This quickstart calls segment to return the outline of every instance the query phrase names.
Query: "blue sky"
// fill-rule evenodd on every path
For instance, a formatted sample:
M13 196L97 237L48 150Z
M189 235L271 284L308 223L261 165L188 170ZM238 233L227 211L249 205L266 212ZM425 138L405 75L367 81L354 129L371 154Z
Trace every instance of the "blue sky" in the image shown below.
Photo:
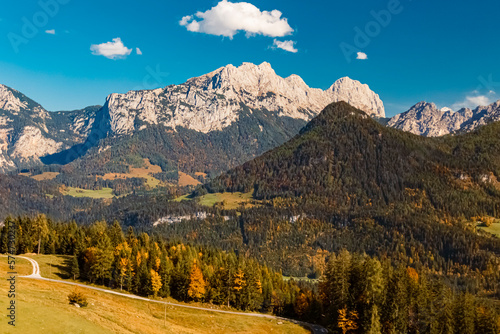
M435 102L439 107L473 105L500 99L500 50L498 20L500 3L496 0L463 1L398 0L276 1L252 0L248 3L235 5L226 1L194 1L178 2L158 0L128 1L27 0L3 2L0 18L0 82L19 90L43 105L47 110L70 110L103 103L107 94L135 89L150 89L184 82L189 78L207 73L227 64L239 65L243 62L270 62L278 75L287 76L293 73L301 76L309 86L326 89L338 78L347 76L368 84L384 101L388 116L404 111L419 101ZM114 43L108 52L99 44ZM252 19L245 17L250 11ZM137 54L138 47L143 55Z

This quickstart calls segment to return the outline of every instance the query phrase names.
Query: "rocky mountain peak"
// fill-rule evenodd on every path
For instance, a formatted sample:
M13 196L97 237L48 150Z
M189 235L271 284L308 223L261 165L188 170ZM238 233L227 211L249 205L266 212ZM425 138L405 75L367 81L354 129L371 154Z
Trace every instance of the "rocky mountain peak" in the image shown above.
M28 103L27 99L22 99L23 95L17 91L11 88L4 85L0 84L0 109L17 112L28 109Z
M344 101L355 107L364 111L371 116L381 117L385 117L385 109L383 103L378 95L370 89L368 85L352 79L348 77L343 77L334 82L334 83L327 91L335 97L335 102L340 101Z
M431 102L432 103L429 103L425 101L420 101L410 108L410 110L416 110L420 112L425 111L434 111L439 110L435 104Z
M347 78L340 79L329 89L325 90L309 87L297 74L285 78L278 76L269 63L265 62L259 65L244 63L237 67L230 64L204 75L190 79L184 84L169 86L163 89L144 91L132 91L125 94L111 94L108 98L104 110L109 113L110 129L111 134L128 134L146 127L150 124L162 124L173 129L179 126L205 133L222 130L238 120L243 105L251 109L266 110L275 114L279 117L289 117L306 121L311 119L332 102L345 101L371 115L383 117L385 114L383 104L378 95L371 91L368 86ZM138 129L136 124L141 124Z
M494 121L500 120L500 101L484 107L480 106L472 110L468 108L463 108L457 111L447 108L438 109L434 103L420 102L415 105L406 112L396 115L389 120L388 126L420 135L429 136L439 136L460 131L465 132L471 131L478 127Z
M468 132L473 130L479 127L492 122L500 121L500 100L499 100L487 106L479 106L473 110L467 109L463 109L459 112L467 113L469 117L461 126L460 131L464 132Z
M435 104L422 101L411 107L408 111L392 117L388 123L388 126L420 135L429 136L440 136L454 131L466 120L465 116L459 113L455 113L449 110L444 111L439 109Z

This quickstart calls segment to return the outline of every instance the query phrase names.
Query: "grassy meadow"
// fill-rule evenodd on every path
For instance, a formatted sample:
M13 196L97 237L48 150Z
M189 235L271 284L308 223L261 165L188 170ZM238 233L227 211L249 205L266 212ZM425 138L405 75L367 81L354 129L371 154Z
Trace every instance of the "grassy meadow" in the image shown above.
M15 329L8 325L5 317L0 323L0 333L21 333L25 334L46 333L59 333L63 334L78 333L166 333L263 333L295 333L299 334L310 333L307 329L295 324L272 319L260 318L190 309L131 299L85 288L80 288L62 283L50 282L19 277L16 289L17 316ZM59 279L67 276L68 256L29 255L39 262L42 276ZM67 295L76 289L85 294L89 303L88 307L78 308L68 303ZM0 286L0 308L6 310L9 300L7 296L8 286L6 280L2 279ZM28 261L18 258L16 269L20 275L30 274L32 270ZM0 261L0 269L3 273L7 272L6 256L1 256Z
M232 193L228 192L222 193L211 193L201 196L197 199L200 205L212 207L217 203L222 203L225 209L229 210L238 208L242 203L248 207L254 206L256 201L253 199L252 192L245 193L237 192ZM190 200L189 195L179 196L175 201Z

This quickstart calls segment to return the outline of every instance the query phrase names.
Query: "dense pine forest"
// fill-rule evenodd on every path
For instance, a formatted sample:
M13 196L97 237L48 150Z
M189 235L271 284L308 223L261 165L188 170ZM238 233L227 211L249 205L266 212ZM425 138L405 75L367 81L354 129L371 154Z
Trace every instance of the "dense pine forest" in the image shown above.
M26 217L6 220L0 236L0 248L3 253L7 251L7 236L9 228L14 228L17 234L16 253L28 253L40 250L40 253L74 255L69 274L72 278L126 290L143 296L164 297L171 296L179 300L203 302L230 306L237 309L264 312L322 324L332 331L340 333L473 333L496 334L499 330L499 320L495 305L482 295L465 290L435 274L418 271L414 267L402 265L394 266L385 258L371 257L365 254L350 253L346 249L328 256L318 286L290 279L286 280L279 271L275 271L246 255L223 251L212 247L202 247L142 232L137 234L131 226L125 234L118 222L109 225L101 221L85 227L72 223L58 223L40 215L33 218Z

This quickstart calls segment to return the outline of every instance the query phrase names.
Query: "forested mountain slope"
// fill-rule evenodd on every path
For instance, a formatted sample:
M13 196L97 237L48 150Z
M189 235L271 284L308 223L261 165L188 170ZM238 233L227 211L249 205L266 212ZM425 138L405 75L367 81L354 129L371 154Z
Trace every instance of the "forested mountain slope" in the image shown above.
M252 191L256 199L288 198L298 203L321 203L339 212L370 212L391 207L397 203L405 203L410 206L423 205L457 215L494 214L500 205L500 193L497 188L499 171L500 124L493 123L465 135L436 138L426 138L382 126L363 112L341 101L329 106L301 130L300 134L281 146L220 176L199 191Z

